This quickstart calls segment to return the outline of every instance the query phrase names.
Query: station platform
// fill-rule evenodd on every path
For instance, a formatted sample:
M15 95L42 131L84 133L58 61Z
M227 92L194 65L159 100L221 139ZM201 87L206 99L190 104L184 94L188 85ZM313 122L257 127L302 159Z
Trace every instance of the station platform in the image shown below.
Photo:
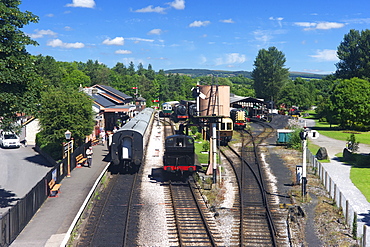
M13 247L55 247L64 246L69 237L70 228L86 199L93 187L97 179L104 173L108 166L107 162L103 161L108 152L107 146L95 145L93 148L93 159L91 168L86 167L76 168L71 171L71 177L65 177L61 182L61 187L57 197L49 197L43 204L31 220L10 246Z

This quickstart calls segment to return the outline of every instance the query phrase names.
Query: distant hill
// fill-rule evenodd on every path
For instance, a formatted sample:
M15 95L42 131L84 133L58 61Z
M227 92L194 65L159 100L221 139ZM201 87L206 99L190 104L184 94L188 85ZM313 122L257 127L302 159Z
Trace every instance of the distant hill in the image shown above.
M197 69L173 69L171 70L165 70L165 73L179 74L184 75L188 75L192 77L209 76L214 75L212 76L225 77L234 77L242 75L243 76L249 78L251 78L251 72L245 71L229 71L219 70ZM315 74L311 73L299 72L290 72L290 78L294 80L295 78L300 77L304 79L321 79L328 75Z

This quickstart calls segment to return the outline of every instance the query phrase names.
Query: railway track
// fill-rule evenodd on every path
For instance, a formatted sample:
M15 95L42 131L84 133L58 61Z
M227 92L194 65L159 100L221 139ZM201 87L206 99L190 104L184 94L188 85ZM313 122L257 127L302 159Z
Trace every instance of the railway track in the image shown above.
M234 212L235 218L239 218L240 222L236 221L238 225L240 246L285 246L286 242L285 233L284 215L278 214L277 204L271 198L265 185L265 175L261 167L258 146L274 131L264 123L259 123L254 130L253 134L250 132L242 132L242 146L236 147L229 146L220 149L221 152L231 165L235 173L239 191L239 202L234 205Z
M161 121L163 125L164 129L164 137L166 138L168 136L175 134L175 129L173 124L171 120L167 118L161 118Z
M220 241L220 238L216 239L214 236L218 236L214 222L214 218L208 210L195 184L191 179L187 182L176 182L170 181L166 189L167 198L168 204L172 206L167 208L167 219L169 226L172 244L178 246L217 246L217 240Z
M134 193L134 188L137 188L138 178L138 173L133 174L114 174L108 183L108 184L96 197L92 204L90 212L87 213L88 217L81 228L83 230L73 246L106 246L107 244L111 246L132 246L136 245L135 240L138 232L137 225L139 218L139 193Z

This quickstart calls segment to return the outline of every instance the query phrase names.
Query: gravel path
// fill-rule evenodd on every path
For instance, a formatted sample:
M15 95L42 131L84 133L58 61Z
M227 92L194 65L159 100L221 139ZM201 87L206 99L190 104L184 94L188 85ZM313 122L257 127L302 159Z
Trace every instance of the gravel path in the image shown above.
M146 161L144 167L142 181L141 194L142 208L140 216L140 221L138 241L137 242L138 246L170 246L168 238L166 216L164 190L160 183L160 176L162 164L163 151L163 135L162 126L157 126L157 122L155 121L146 155Z

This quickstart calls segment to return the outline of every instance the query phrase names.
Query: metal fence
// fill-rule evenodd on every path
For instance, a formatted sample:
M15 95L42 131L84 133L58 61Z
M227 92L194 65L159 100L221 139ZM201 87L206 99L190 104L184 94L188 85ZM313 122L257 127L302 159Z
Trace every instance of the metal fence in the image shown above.
M357 213L354 209L341 190L333 180L325 169L325 168L307 148L307 157L308 165L312 167L314 174L319 176L322 182L322 183L332 199L335 201L336 205L340 208L343 213L346 225L353 231L353 226L355 215L357 219ZM366 244L366 239L367 227L364 223L362 227L357 226L357 235L361 240L361 246L370 246ZM356 223L358 225L358 219Z
M53 178L56 183L59 183L67 174L68 170L68 162L67 158L64 159L58 164L45 154L38 150L45 158L55 164L53 168L30 190L26 196L21 199L4 214L0 216L1 233L0 234L0 247L7 247L12 243L28 223L50 194L50 189L48 184ZM76 157L80 154L85 155L86 148L90 146L92 142L89 142L75 149L70 158L70 170L73 170L76 166Z

